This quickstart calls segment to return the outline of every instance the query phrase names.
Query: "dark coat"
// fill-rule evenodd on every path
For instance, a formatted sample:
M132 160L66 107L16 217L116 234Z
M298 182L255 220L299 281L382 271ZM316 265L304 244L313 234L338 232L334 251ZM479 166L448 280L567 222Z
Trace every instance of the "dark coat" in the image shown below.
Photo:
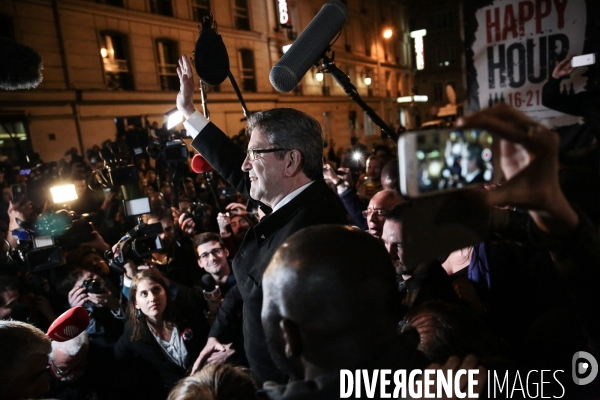
M288 203L274 213L262 219L260 223L249 230L233 261L233 269L237 282L236 286L243 301L244 319L243 330L246 353L252 372L260 382L271 380L285 383L286 377L278 371L270 357L261 322L261 312L263 296L262 287L262 276L271 258L280 245L294 233L306 227L321 224L346 224L345 211L337 195L327 185L323 179L318 179ZM210 122L191 143L227 181L247 197L250 189L250 181L248 173L240 170L246 155L227 136ZM217 318L209 336L219 338L227 329L226 318ZM222 307L220 313L225 311L229 307Z
M179 318L176 324L180 335L188 328L194 333L190 340L184 341L188 354L188 364L185 369L172 362L164 353L160 346L148 328L144 330L142 338L138 340L131 340L132 326L128 323L126 324L124 333L116 344L114 350L117 359L134 363L144 368L145 384L154 388L157 398L165 398L167 393L180 379L184 377L197 358L206 343L208 330L208 325L201 304L193 298L186 298L185 294L178 293L177 299L174 301Z

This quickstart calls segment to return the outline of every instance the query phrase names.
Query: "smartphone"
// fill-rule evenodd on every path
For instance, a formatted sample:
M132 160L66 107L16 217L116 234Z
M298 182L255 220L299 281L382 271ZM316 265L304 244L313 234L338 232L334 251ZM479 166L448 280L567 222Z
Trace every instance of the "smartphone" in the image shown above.
M21 169L19 174L23 176L27 176L31 174L31 169Z
M18 203L27 198L27 188L26 184L13 184L12 186L11 184L12 196L13 200L12 198L13 203Z
M471 129L463 130L450 128L443 129L409 132L402 135L398 141L398 153L400 180L400 187L402 194L408 197L418 197L448 190L454 190L491 182L493 177L492 154L492 136L488 131Z
M579 56L576 56L571 59L571 66L574 67L579 67L584 66L591 65L595 64L595 53L592 53L583 55Z

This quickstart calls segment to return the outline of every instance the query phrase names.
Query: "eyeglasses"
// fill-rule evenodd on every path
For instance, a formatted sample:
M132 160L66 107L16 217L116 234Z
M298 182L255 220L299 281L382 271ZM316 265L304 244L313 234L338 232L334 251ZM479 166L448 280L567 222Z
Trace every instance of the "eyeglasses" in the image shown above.
M279 151L290 151L290 149L280 148L272 148L270 149L248 149L247 152L248 157L250 161L254 161L258 158L258 154L269 153Z
M224 249L219 247L214 249L209 252L202 253L198 258L202 260L207 260L210 254L211 255L214 257L222 256L223 250Z
M385 214L385 210L381 209L368 209L363 211L362 210L362 215L366 218L368 218L370 215L374 214L374 217L380 218L384 216Z
M50 359L50 362L54 371L57 376L62 378L75 375L76 374L80 372L85 370L87 363L73 367L72 369L66 370L62 370L56 366L56 365L52 359Z

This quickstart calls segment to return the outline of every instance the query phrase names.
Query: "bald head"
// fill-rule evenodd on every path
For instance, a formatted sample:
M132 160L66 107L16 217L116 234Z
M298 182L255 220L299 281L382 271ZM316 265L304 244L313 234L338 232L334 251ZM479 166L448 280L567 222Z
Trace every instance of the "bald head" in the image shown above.
M397 190L386 189L375 194L370 200L367 211L368 213L367 218L368 232L375 237L380 238L385 220L384 214L393 208L393 207L406 201L402 195Z
M276 252L263 277L263 324L268 341L278 334L278 328L284 329L285 322L303 338L301 355L304 359L321 365L342 362L351 353L357 357L365 353L365 349L375 341L380 343L395 333L399 302L393 264L382 243L363 231L339 225L323 225L304 229L291 237ZM274 343L282 343L275 338Z

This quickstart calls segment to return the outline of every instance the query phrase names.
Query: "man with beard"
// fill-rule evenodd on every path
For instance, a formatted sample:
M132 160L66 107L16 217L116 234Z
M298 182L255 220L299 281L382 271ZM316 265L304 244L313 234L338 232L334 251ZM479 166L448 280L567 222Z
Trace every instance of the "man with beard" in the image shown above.
M262 275L276 249L294 233L308 226L329 223L346 224L345 212L336 194L332 192L323 179L323 139L321 127L314 118L300 111L288 108L279 108L253 113L248 119L247 131L250 136L247 152L242 151L230 138L195 109L193 102L194 85L192 67L187 57L182 56L177 70L180 81L180 91L177 97L177 106L186 119L184 124L188 133L193 137L192 146L201 153L220 175L239 192L259 202L267 215L254 227L248 231L233 261L233 269L237 282L235 288L243 299L244 337L246 353L252 372L259 382L270 380L284 383L288 378L277 369L268 352L267 343L261 323L260 316L263 299L262 284ZM194 371L215 352L224 351L219 339L229 327L219 322L227 320L218 316L212 327L207 344L194 365ZM225 313L222 305L218 314Z
M276 252L263 277L264 297L262 311L262 319L271 355L280 368L289 370L299 379L284 386L268 386L263 390L269 399L334 399L340 396L340 369L359 370L390 369L392 370L422 368L427 362L416 348L416 341L409 345L406 336L397 336L397 324L401 317L399 296L395 282L393 265L381 241L358 229L334 225L322 225L304 229L288 239Z

